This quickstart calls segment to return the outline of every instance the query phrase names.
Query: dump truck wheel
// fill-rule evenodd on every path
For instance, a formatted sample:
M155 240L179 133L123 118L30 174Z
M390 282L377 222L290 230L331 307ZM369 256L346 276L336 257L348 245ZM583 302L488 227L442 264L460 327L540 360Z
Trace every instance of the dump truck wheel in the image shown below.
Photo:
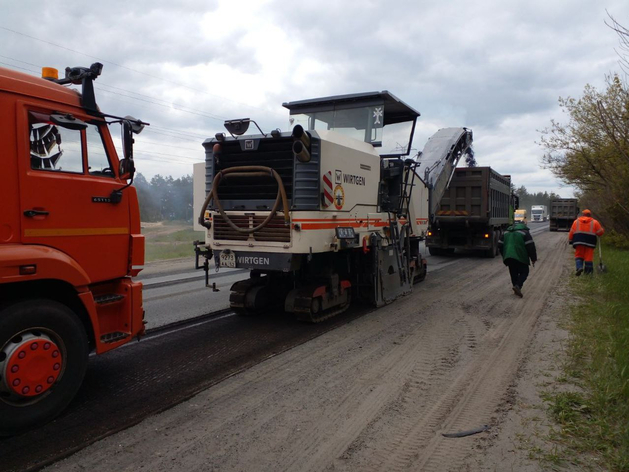
M441 248L432 247L428 247L430 255L434 256L438 256L443 255Z
M61 303L44 299L35 299L26 301L19 301L0 309L0 419L0 436L10 436L50 421L68 405L80 387L86 370L88 358L88 344L87 335L81 323L72 311Z

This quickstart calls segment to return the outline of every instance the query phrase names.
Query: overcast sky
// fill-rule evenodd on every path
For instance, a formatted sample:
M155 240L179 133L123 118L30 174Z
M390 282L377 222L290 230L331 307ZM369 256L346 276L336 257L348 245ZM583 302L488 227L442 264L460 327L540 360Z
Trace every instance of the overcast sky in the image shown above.
M474 131L476 159L480 165L490 165L503 174L511 174L516 186L525 185L529 191L554 191L565 197L572 196L572 189L561 186L549 171L540 168L539 131L549 125L552 118L566 121L558 106L558 97L580 96L586 83L603 88L605 75L618 70L617 35L605 25L606 10L625 26L629 26L629 0L570 1L540 0L506 2L502 0L453 1L351 0L284 1L280 0L190 0L162 1L156 0L60 1L0 0L0 66L40 75L41 66L57 67L62 75L66 66L88 66L97 60L105 65L97 84L97 101L104 112L138 117L152 124L136 140L136 167L149 178L158 173L176 177L192 173L192 163L204 160L202 141L221 130L224 119L251 117L266 131L276 128L288 131L288 111L281 106L282 102L332 95L387 89L421 113L413 147L420 151L428 138L441 127L468 126Z

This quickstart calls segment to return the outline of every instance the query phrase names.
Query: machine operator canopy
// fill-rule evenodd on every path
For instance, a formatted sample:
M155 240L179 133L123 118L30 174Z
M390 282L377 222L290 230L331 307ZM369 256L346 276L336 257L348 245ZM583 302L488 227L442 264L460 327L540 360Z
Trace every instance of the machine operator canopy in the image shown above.
M308 130L331 130L371 144L379 148L379 154L383 157L401 156L410 154L416 119L421 114L387 91L343 95L289 102L282 105L290 111L290 127L299 124Z

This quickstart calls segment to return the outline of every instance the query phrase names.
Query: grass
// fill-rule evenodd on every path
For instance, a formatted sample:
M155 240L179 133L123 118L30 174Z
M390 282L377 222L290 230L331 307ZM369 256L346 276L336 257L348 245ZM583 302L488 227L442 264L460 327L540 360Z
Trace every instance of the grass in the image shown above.
M557 439L575 451L594 456L598 464L610 470L619 471L629 471L629 251L604 246L605 261L608 271L604 274L595 273L592 277L582 276L571 281L571 290L577 301L571 309L570 330L572 334L568 350L569 359L564 368L564 379L574 387L568 391L555 392L545 395L551 415L560 427Z
M191 223L179 222L165 222L158 224L143 224L142 231L146 239L146 245L145 260L148 262L186 257L194 258L194 251L192 242L196 240L204 241L204 232L193 231Z

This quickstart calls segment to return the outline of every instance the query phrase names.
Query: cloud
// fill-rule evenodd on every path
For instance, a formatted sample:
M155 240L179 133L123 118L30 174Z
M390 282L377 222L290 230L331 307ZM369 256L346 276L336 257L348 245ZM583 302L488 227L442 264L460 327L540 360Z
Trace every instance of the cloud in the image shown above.
M601 88L605 74L617 69L617 36L604 25L607 10L618 19L629 18L629 4L623 0L609 0L605 6L586 0L532 1L513 4L496 0L435 2L362 0L294 2L276 0L136 1L85 2L77 0L58 2L0 0L3 15L0 21L1 63L37 74L40 66L88 65L98 60L106 65L96 84L100 107L114 114L139 116L153 125L137 138L138 168L149 178L155 173L179 175L192 173L190 162L203 160L202 140L222 130L222 120L250 116L264 129L287 128L287 111L280 106L283 102L324 96L387 89L421 112L413 147L419 150L437 129L448 126L468 126L474 130L476 157L480 165L491 165L528 188L569 192L538 164L543 150L534 143L553 117L561 119L557 103L558 96L579 96L587 82Z

